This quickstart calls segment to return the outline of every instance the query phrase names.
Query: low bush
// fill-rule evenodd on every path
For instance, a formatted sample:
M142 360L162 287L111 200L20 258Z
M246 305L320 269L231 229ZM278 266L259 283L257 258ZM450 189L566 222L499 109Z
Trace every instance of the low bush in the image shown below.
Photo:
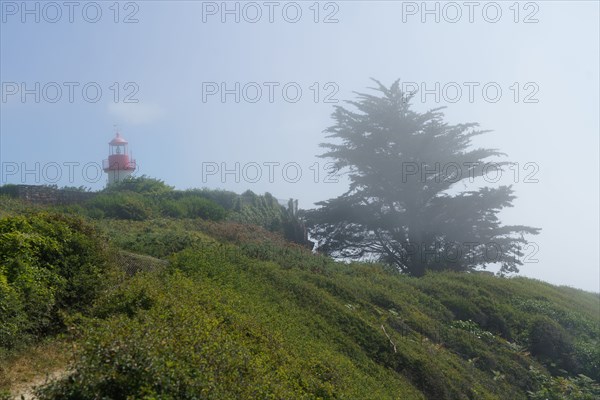
M223 220L227 214L224 208L210 200L200 197L184 197L176 203L184 212L183 216L189 218L201 218L206 220L217 221Z
M36 213L27 215L13 216L0 219L0 319L2 323L0 329L0 347L12 348L32 338L41 337L62 327L61 310L84 310L101 291L105 280L105 274L109 268L106 248L102 239L94 228L78 218L46 213Z
M133 220L139 221L147 219L154 215L153 205L150 200L142 195L132 192L118 192L116 193L103 193L96 196L86 203L87 214L93 218L109 218Z
M561 325L547 317L540 316L533 319L529 333L529 340L531 353L542 360L556 365L555 371L557 368L569 371L577 371L578 369L574 355L574 348L571 337Z

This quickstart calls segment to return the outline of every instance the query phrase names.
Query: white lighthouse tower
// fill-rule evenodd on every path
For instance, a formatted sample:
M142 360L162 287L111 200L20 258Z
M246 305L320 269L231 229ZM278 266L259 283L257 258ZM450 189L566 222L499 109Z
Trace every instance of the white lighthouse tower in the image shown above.
M108 159L103 160L103 169L108 175L108 185L118 182L132 175L136 168L136 162L133 160L128 152L128 142L117 132L115 137L109 143L109 155Z

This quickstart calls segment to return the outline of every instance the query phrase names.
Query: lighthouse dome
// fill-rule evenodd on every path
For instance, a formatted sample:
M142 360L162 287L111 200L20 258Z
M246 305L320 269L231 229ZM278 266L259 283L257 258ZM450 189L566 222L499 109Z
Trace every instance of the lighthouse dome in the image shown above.
M121 137L119 133L117 133L115 138L112 139L109 143L109 145L123 145L129 143L122 137Z

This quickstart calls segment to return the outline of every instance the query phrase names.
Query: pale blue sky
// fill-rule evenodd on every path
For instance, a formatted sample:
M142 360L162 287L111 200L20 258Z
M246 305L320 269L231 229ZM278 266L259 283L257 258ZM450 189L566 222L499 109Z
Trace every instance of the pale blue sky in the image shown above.
M599 259L599 2L518 2L481 2L473 11L474 23L469 22L469 9L457 1L462 17L453 24L457 9L444 3L427 2L429 8L440 7L439 24L430 13L422 23L421 2L319 2L319 22L315 24L315 2L278 2L270 24L268 7L257 1L263 16L256 24L243 20L254 18L256 9L239 2L240 22L236 23L233 15L203 15L222 2L139 1L118 3L120 15L116 16L114 2L76 2L71 23L68 8L57 1L62 16L58 19L55 7L32 1L26 3L29 10L39 9L39 23L22 9L22 2L0 1L1 144L2 183L36 183L36 172L21 177L23 167L33 169L40 162L39 183L53 183L56 162L63 174L56 184L102 188L106 178L93 182L96 164L83 171L85 163L98 163L107 156L107 142L113 137L113 124L118 124L140 166L138 173L157 177L178 188L203 187L270 192L279 198L298 198L302 208L310 208L314 202L336 196L345 190L344 183L327 183L318 145L324 138L322 130L331 125L332 104L322 98L337 89L332 99L353 99L352 91L366 91L372 76L389 85L394 79L425 84L429 89L456 81L464 94L455 104L447 101L451 91L436 104L433 94L414 102L419 111L447 104L446 117L452 123L478 121L490 134L477 140L477 144L501 149L509 155L508 160L519 163L515 207L503 213L504 222L542 227L542 233L530 239L538 244L537 262L522 266L522 275L600 292ZM234 103L232 94L222 103L218 94L203 99L203 86L207 82L226 83L229 88L255 81L264 89L260 101ZM257 183L234 175L202 177L203 163L234 168L236 161L242 166L261 164L263 176ZM285 182L281 167L296 162L303 172L298 182ZM303 90L300 100L294 104L283 97L281 87L292 82ZM500 87L503 95L496 104L485 99L481 89L488 82ZM95 104L84 99L81 88L85 85L102 88L102 95ZM523 183L528 161L539 167L537 183ZM33 92L38 81L40 102L35 103L35 93L21 97L22 84ZM278 82L271 104L265 82ZM464 82L477 82L472 103ZM124 97L136 88L136 104L124 103ZM303 13L297 24L285 21L295 17L295 3ZM62 87L62 97L51 103L56 94L53 82ZM275 162L273 183L268 180L269 162ZM497 3L502 14L497 23L487 22L494 19ZM94 19L97 7L103 12L97 23L85 21ZM319 162L320 178L315 182L314 162ZM75 85L73 102L69 101L68 85ZM73 162L74 180L69 183L69 162ZM331 12L338 23L322 23ZM315 82L319 85L319 102L314 102ZM519 88L518 102L514 102L515 82ZM137 23L123 23L130 13ZM537 103L523 102L529 93ZM248 166L246 173L252 179L255 170ZM115 81L120 90L115 102ZM246 97L255 96L250 85ZM293 180L293 167L285 178ZM515 179L505 175L504 184ZM536 18L538 23L523 23Z

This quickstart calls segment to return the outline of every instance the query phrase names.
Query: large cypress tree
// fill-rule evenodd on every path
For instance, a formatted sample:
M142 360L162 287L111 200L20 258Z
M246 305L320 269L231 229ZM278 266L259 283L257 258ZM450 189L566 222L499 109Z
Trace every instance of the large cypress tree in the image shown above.
M514 196L510 186L486 187L469 191L456 189L467 187L460 182L483 177L491 158L505 155L494 149L471 148L471 138L487 131L477 130L477 123L450 125L444 122L441 107L421 114L410 109L411 96L401 92L399 80L387 88L376 80L379 96L359 93L357 101L348 101L354 111L336 105L333 117L336 123L325 131L336 143L321 143L327 151L319 157L332 158L339 169L348 173L350 189L339 197L318 203L320 208L308 211L306 215L312 238L317 239L319 251L337 257L356 259L373 258L396 266L400 271L419 276L430 270L471 271L498 263L502 273L518 271L526 241L522 234L537 234L540 229L524 226L502 226L497 215L503 207L510 207ZM494 168L502 168L507 162L494 162Z

